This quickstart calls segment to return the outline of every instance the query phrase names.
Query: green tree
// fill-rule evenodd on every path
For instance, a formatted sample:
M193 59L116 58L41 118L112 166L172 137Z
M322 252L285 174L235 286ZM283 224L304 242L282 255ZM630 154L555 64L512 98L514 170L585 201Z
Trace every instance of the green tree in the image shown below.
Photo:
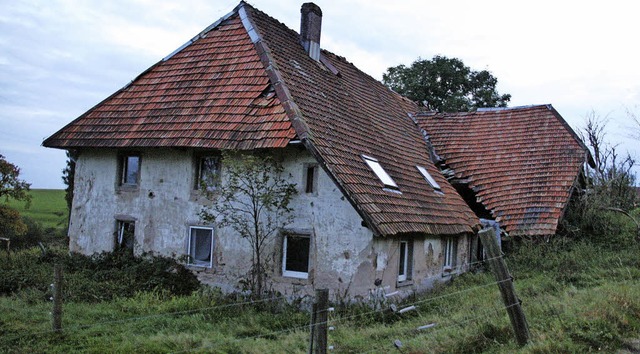
M16 166L6 160L4 156L0 154L0 200L4 198L6 204L10 198L19 201L25 201L27 208L30 204L31 200L31 195L29 194L30 184L24 181L19 179L20 169ZM27 231L27 226L20 217L20 214L15 210L7 205L0 205L0 234L5 237L23 236Z
M77 153L73 151L66 151L67 160L66 165L62 172L63 172L62 180L65 185L65 198L67 205L68 210L70 216L72 206L74 187L75 169L76 165Z
M269 245L281 229L292 221L291 210L289 206L291 199L296 193L296 185L287 181L283 176L284 169L281 163L268 154L253 154L233 152L228 152L223 155L224 177L222 182L214 188L205 185L203 189L213 203L213 207L202 209L201 216L205 222L215 222L220 227L230 227L237 232L240 237L248 241L252 250L252 263L247 286L255 296L262 296L268 279L267 264L269 260L266 253Z
M466 66L460 59L441 56L435 56L430 60L418 58L411 66L400 65L388 68L383 77L383 83L395 91L415 101L424 103L428 109L445 112L467 111L484 107L506 107L511 98L510 94L501 95L497 92L496 87L498 80L488 70L475 71Z

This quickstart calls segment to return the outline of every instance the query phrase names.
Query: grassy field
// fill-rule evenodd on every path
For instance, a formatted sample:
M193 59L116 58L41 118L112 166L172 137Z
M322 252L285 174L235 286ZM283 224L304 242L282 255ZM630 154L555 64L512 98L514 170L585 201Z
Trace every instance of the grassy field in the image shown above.
M25 209L25 202L9 200L9 206L19 211L21 215L29 217L42 224L43 228L65 228L68 220L68 212L65 199L65 191L57 189L32 189L30 192L32 199L31 206Z
M330 313L328 324L336 329L329 332L329 342L337 353L514 353L617 352L631 346L640 336L640 246L633 242L616 250L581 241L572 241L526 246L507 258L531 331L531 342L522 348L517 345L494 279L488 272L461 275L448 285L429 293L407 299L397 307L415 306L416 310L400 315L392 313L387 304L378 309L366 306L335 304L335 311ZM135 292L132 296L116 296L119 291L100 271L93 270L91 275L78 278L74 270L66 273L66 293L91 294L113 292L111 300L99 300L92 295L64 303L63 334L54 334L51 330L49 291L53 262L50 256L43 258L36 249L8 257L0 253L0 267L26 285L18 291L0 298L0 352L41 352L64 353L72 352L217 353L305 353L309 344L308 313L282 303L249 303L223 296L214 290L204 288L190 295L174 296L161 289ZM427 330L416 329L427 324L436 324ZM395 348L395 341L402 343L401 351Z

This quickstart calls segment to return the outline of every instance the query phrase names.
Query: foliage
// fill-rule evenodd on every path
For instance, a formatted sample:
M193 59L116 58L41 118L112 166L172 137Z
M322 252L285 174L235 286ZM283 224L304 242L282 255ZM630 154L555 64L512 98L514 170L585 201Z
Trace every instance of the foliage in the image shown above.
M217 222L218 227L231 227L242 238L248 241L252 250L252 264L248 286L256 296L262 296L268 276L267 271L267 265L268 259L265 253L268 245L282 228L292 221L291 210L289 204L296 191L295 184L289 183L282 175L284 171L282 164L269 154L252 154L233 152L227 152L223 156L225 179L213 192L208 192L208 197L214 200L213 208L204 208L200 215L206 222ZM205 192L212 189L204 187Z
M501 95L496 91L497 79L487 70L478 71L472 70L463 63L460 59L441 56L435 56L430 60L418 58L411 66L400 65L388 68L383 77L383 83L395 91L415 101L423 102L428 109L445 112L468 111L476 108L487 107L506 107L511 98L510 94Z
M18 211L9 207L0 204L0 237L8 238L11 239L22 236L26 233L28 229L26 224L22 220Z
M65 186L65 199L67 206L68 211L70 215L72 206L74 187L76 161L78 154L77 152L69 150L66 151L67 160L66 165L62 172L63 172L62 179Z
M606 128L608 119L598 116L595 112L591 112L586 118L586 123L582 133L582 137L590 151L594 161L594 168L585 170L584 189L574 194L562 226L565 234L599 240L602 244L617 247L618 241L630 241L626 236L625 226L628 218L636 223L636 237L640 238L640 228L639 219L633 217L630 212L636 204L635 177L632 169L636 161L628 154L621 158L616 147L609 145L606 139Z
M24 181L19 179L20 169L6 160L4 156L0 154L0 198L4 198L7 203L10 197L16 200L23 200L29 202L31 198L29 194L30 184Z
M48 294L55 262L63 264L65 275L64 297L69 301L89 302L108 301L118 297L130 297L141 291L163 290L172 295L188 295L200 287L199 282L193 273L171 258L146 254L139 257L135 257L126 252L113 252L87 256L76 254L71 254L59 249L49 249L44 252L37 247L17 252L0 259L0 266L3 270L3 275L0 279L0 295L16 294L28 288L42 299Z

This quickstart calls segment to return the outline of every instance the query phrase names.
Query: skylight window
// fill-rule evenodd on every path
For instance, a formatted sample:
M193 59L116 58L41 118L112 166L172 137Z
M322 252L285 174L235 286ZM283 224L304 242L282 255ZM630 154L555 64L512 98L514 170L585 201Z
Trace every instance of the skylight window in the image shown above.
M425 179L431 186L435 191L441 192L442 190L440 186L430 174L426 169L425 167L420 166L416 166L419 171L423 176Z
M385 187L393 189L399 189L397 185L387 172L386 172L377 159L364 155L361 156L367 164L380 180L384 185Z

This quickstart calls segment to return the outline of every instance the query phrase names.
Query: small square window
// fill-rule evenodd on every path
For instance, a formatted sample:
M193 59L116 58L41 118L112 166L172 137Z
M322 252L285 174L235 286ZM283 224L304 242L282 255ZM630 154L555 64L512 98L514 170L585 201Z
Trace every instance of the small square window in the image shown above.
M310 235L292 234L286 234L283 239L283 251L282 270L283 276L305 279L308 279L309 266L310 244Z
M431 175L427 170L425 167L420 166L416 166L419 171L432 188L436 191L441 192L442 190L440 186Z
M140 155L124 155L120 157L120 176L119 185L124 186L136 186L139 184L140 176Z
M317 193L317 175L318 167L315 163L311 165L305 165L305 193L309 194L313 193Z
M213 229L205 227L190 227L189 246L188 245L189 255L189 264L204 267L211 267L212 265L214 244L213 235Z
M400 253L399 256L398 279L397 277L398 282L402 282L407 281L412 279L413 255L413 242L409 240L401 240L399 249Z
M457 238L445 238L444 247L444 253L443 272L448 273L455 273L456 268L457 264Z
M366 155L362 155L362 157L367 164L374 173L384 185L387 188L396 189L397 191L398 187L395 181L391 177L384 169L380 164L378 160L372 157Z
M219 182L220 168L220 156L202 156L197 158L197 171L195 181L194 189L212 191L216 190L217 186Z
M127 250L132 252L134 247L135 235L135 222L131 221L126 221L118 220L115 241L115 250Z

